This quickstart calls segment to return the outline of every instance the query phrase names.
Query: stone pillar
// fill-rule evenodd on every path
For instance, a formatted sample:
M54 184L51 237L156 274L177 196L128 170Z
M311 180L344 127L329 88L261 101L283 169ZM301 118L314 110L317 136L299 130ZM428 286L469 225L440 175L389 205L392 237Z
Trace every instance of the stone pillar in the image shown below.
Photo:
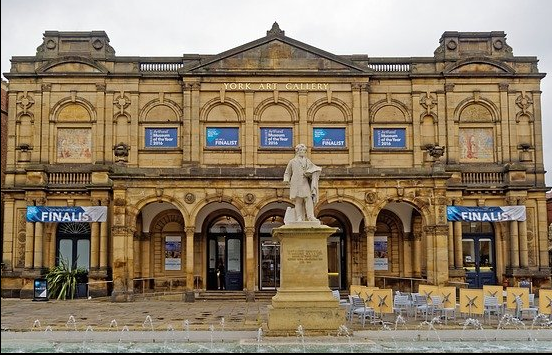
M375 282L374 259L374 235L376 230L376 226L365 226L366 242L366 249L367 253L366 262L366 268L367 286L375 286Z
M26 222L26 228L25 251L25 269L32 269L34 264L33 262L34 250L33 245L34 247L34 223L32 222Z
M449 278L449 267L448 267L450 263L448 259L449 258L447 238L448 234L448 224L440 224L435 226L433 240L434 238L434 253L435 257L434 266L435 274L434 283L435 285L444 286Z
M422 276L421 275L421 257L422 259L421 251L422 247L421 246L421 234L417 233L415 235L414 233L413 248L413 276L418 277Z
M520 267L525 268L529 267L528 262L528 251L527 228L527 221L518 221L519 243L520 263Z
M246 241L245 243L246 255L245 276L246 274L245 287L249 293L255 291L255 271L256 269L255 264L254 231L254 227L245 226L245 233Z
M40 269L44 266L43 263L44 244L43 241L44 240L43 235L43 222L36 222L35 225L34 251L34 258L33 267L36 269Z
M510 261L510 266L513 268L518 268L519 266L519 250L518 227L518 222L516 221L510 221L510 252L511 256Z
M436 254L434 248L434 226L424 226L424 236L426 243L426 271L427 279L428 283L432 284L436 284L435 263L435 256Z
M455 259L454 257L455 264L455 268L460 269L464 268L463 267L463 261L462 238L462 222L458 221L454 221L456 222L453 222L454 226L454 232L453 230L454 235L455 253Z
M91 222L91 229L90 252L90 270L97 270L99 266L99 245L100 241L99 230L99 222Z
M454 230L453 226L454 226L453 222L448 221L448 226L448 260L448 265L449 269L451 269L455 268L455 254L454 249L455 245L454 240Z
M187 291L194 291L194 240L195 226L188 226L185 228L186 238L186 287Z
M17 222L14 213L14 199L10 196L5 196L3 209L1 213L3 213L3 230L2 243L3 241L2 250L2 262L4 266L5 270L13 270L13 266L16 262L14 254L14 236L13 229Z
M108 235L107 237L108 231L108 223L106 222L101 222L100 225L100 253L99 251L100 257L99 266L101 270L107 269L108 265Z

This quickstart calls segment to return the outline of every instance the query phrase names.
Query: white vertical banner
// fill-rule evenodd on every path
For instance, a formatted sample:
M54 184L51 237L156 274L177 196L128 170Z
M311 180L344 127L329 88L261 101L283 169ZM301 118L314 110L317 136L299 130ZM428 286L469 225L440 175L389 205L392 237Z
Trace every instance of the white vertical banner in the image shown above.
M165 270L181 270L182 242L182 236L165 236Z
M374 236L374 270L388 270L388 236Z

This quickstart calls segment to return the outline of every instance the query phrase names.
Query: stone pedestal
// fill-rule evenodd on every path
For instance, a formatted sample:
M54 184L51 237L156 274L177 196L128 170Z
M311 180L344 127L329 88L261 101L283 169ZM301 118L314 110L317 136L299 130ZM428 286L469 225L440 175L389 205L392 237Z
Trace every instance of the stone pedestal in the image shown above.
M339 301L333 296L328 284L327 238L334 233L336 229L314 222L294 222L272 230L273 235L280 243L280 287L272 300L272 305L268 305L268 335L281 335L294 334L300 324L306 333L336 333L340 325L345 324L345 310L339 306Z

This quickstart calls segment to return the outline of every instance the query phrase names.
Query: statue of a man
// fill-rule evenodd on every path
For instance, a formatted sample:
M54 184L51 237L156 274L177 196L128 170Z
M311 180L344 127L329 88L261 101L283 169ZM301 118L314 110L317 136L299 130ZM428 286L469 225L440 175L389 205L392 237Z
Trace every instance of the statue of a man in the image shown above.
M286 215L288 221L318 221L314 215L314 205L318 200L318 183L321 167L315 165L306 157L307 147L303 144L298 144L295 148L296 156L289 161L284 174L284 182L289 182L290 192L290 198L294 203L294 215L290 216Z

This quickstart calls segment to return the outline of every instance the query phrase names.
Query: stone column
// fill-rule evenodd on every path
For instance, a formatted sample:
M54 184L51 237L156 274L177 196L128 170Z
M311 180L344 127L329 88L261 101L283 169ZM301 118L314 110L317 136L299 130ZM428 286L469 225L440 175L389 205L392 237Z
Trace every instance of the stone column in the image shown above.
M519 250L518 227L518 222L516 221L510 221L510 251L511 255L510 262L510 266L513 268L518 268L519 266Z
M454 223L450 221L448 223L448 260L448 265L449 269L451 269L455 268L455 254L454 249L455 245L454 240L454 227L453 229Z
M245 287L249 293L255 291L255 274L256 276L255 268L255 259L254 236L254 227L246 226L245 229L245 238L246 240L245 245L246 253L246 257L245 276L246 274Z
M420 233L416 233L414 234L413 245L413 276L418 277L422 276L421 275L421 257L422 259L421 251L422 247L421 246L421 235Z
M97 270L99 265L99 245L100 241L99 230L99 222L91 222L91 229L90 252L90 270Z
M107 222L101 222L100 225L100 259L99 266L102 270L107 268L108 266L108 252L107 247L108 243L108 227Z
M527 228L527 221L518 221L519 243L520 263L520 267L525 268L529 267L528 262L528 251Z
M448 252L447 240L448 230L448 224L440 224L435 226L433 240L434 238L434 256L435 254L434 269L435 275L434 280L434 284L441 286L445 285L449 278L449 269L448 265L451 263L447 259L449 255Z
M35 225L34 251L34 258L33 267L36 269L40 269L44 266L43 263L43 257L44 247L43 239L44 241L43 234L43 222L36 222Z
M194 240L195 226L188 226L185 228L186 238L186 287L187 291L194 291Z
M2 243L3 241L2 250L2 262L4 265L5 270L13 270L13 266L16 262L14 254L14 236L13 229L17 222L14 213L14 199L10 196L4 196L4 207L2 212L3 214L3 230Z
M374 226L365 226L366 240L366 249L367 253L366 262L367 262L366 267L367 286L375 286L375 282L374 259L374 238L376 227Z
M428 283L432 284L436 284L435 265L435 256L436 254L434 250L434 226L424 226L424 235L426 243L426 271L427 279Z
M458 221L454 221L456 222L453 222L454 226L454 233L455 255L455 259L454 257L455 264L455 268L459 269L463 268L463 261L462 238L462 222Z
M34 243L34 223L32 222L26 222L26 228L25 251L25 262L24 264L26 269L32 269L34 264L33 265L34 247L33 249Z

